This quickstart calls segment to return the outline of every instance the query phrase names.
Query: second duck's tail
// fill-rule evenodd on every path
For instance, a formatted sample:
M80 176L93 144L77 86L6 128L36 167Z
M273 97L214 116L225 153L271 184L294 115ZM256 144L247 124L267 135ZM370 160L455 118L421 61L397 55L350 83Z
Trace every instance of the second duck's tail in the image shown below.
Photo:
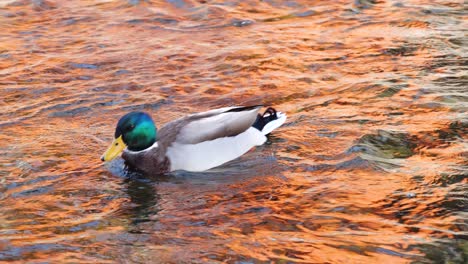
M284 123L286 119L286 115L284 113L278 112L273 108L269 107L270 108L267 108L263 115L258 114L257 118L253 125L251 125L260 131L265 135L266 135L270 133L275 129L279 127Z

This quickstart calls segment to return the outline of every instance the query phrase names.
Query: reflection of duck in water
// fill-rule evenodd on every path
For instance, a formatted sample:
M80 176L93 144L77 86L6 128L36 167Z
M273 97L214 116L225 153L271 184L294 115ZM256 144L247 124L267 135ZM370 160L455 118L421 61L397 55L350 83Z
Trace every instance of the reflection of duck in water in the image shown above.
M126 180L127 186L127 192L130 198L130 201L133 205L131 209L129 209L128 213L132 220L133 224L150 221L150 216L155 215L158 211L157 202L158 204L159 197L155 191L154 185L152 181L145 179L132 178Z
M163 173L176 170L197 171L204 171L221 165L239 157L255 146L261 145L267 140L266 135L283 124L286 119L286 115L271 108L267 109L263 115L257 114L261 106L250 106L246 107L227 107L190 115L170 122L158 130L148 114L141 112L132 112L125 115L118 122L115 133L115 140L101 158L104 161L109 161L115 158L123 151L122 157L130 165L146 173Z

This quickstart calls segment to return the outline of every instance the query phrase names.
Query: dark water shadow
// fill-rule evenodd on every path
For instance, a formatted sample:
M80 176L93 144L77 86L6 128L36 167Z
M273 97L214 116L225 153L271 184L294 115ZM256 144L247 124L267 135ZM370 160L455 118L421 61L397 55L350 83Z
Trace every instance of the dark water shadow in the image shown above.
M130 167L125 164L124 160L119 158L107 164L107 168L113 175L123 179L121 183L125 192L129 199L129 203L124 204L117 214L117 217L123 217L129 220L129 233L145 233L148 227L142 224L149 222L157 222L159 213L162 209L160 204L165 202L162 196L167 196L165 188L172 186L183 186L194 190L193 194L181 193L181 196L190 195L198 196L197 192L204 193L218 190L222 186L226 186L221 188L230 189L227 186L239 184L254 178L259 179L264 176L277 175L280 179L284 179L280 174L284 169L277 163L276 158L269 156L255 156L255 158L248 158L252 155L246 155L247 157L240 158L208 171L198 172L176 171L164 174L156 175L149 175ZM256 184L263 184L261 180Z
M154 186L154 182L150 179L140 178L132 177L134 178L126 178L123 182L126 186L125 190L129 197L131 205L126 211L131 221L131 225L134 226L138 225L139 223L151 221L151 216L157 214L159 210L158 203L160 198Z

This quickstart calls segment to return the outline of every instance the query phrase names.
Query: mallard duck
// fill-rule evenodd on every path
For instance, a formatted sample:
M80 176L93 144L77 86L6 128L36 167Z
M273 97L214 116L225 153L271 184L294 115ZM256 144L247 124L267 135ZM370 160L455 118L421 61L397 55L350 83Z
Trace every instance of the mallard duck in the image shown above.
M122 152L122 157L127 164L146 173L159 174L179 170L198 172L208 170L240 157L253 147L264 144L267 140L266 135L282 125L286 119L286 115L268 107L262 116L258 113L262 106L257 104L256 106L239 106L222 108L189 115L170 122L158 130L150 116L143 112L132 112L125 115L118 121L115 133L115 139L101 158L102 161L109 161L115 158Z

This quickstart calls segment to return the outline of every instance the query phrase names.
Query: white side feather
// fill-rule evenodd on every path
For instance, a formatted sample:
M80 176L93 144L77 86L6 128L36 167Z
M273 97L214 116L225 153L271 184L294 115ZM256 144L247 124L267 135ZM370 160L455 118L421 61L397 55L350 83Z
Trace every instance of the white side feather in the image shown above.
M244 132L233 137L225 137L196 144L183 144L176 142L171 145L167 151L167 157L169 158L171 165L171 171L178 170L195 171L204 171L216 167L241 156L255 146L262 145L266 140L266 138L262 132L252 127L251 127Z

